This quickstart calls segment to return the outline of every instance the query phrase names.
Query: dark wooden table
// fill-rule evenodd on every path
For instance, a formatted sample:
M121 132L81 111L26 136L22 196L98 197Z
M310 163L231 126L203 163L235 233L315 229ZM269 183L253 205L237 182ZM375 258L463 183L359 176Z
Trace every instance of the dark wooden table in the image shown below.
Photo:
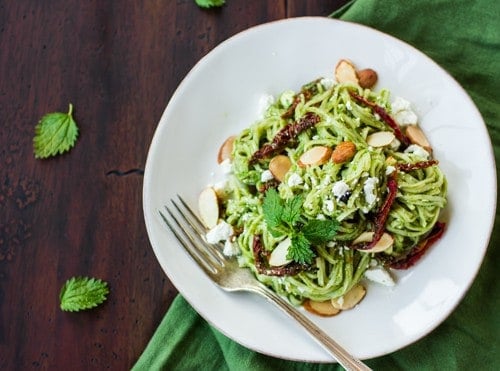
M142 213L142 174L150 141L163 110L177 85L195 63L220 42L240 31L258 24L288 17L311 15L326 16L347 1L304 0L231 0L221 9L204 10L197 7L194 0L142 1L0 0L0 365L0 369L129 369L139 357L177 292L157 262L148 240ZM66 112L70 103L74 104L74 116L80 128L80 135L75 147L65 155L45 160L34 159L32 142L35 125L45 113L57 111ZM77 313L62 312L59 307L59 291L68 278L79 275L94 276L107 281L111 289L107 302L96 309Z

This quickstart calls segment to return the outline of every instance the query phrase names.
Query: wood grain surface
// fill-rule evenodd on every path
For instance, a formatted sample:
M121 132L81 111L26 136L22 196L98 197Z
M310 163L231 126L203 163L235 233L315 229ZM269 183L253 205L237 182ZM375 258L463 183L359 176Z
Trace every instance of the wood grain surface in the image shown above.
M295 0L226 0L226 5L219 9L204 10L196 6L194 0L131 0L113 1L91 0L4 0L0 4L0 370L55 369L59 370L114 369L129 369L139 357L177 292L157 262L148 240L142 213L142 175L150 142L159 119L175 88L197 61L223 40L254 25L289 17L312 15L326 16L347 1ZM61 156L44 160L34 159L32 142L36 123L45 113L57 111L66 112L70 103L74 104L74 117L80 129L79 139L71 151ZM71 277L80 275L98 277L108 282L111 289L107 302L96 309L77 313L69 313L59 310L59 292L64 282Z

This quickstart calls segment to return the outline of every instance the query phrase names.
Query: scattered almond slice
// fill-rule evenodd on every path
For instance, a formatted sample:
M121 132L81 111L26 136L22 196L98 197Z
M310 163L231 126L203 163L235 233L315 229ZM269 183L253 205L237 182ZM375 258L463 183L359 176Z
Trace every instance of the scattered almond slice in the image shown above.
M367 137L366 141L369 146L376 147L383 147L391 144L395 137L394 133L389 131L380 131L372 134Z
M433 152L429 142L420 127L416 125L408 125L406 129L406 135L410 140L411 143L416 144L422 147L429 152Z
M308 299L304 301L303 305L306 310L314 314L326 317L330 317L336 315L340 312L340 309L333 307L331 300L323 301L315 301Z
M236 136L229 136L223 143L219 149L217 159L218 164L222 163L224 160L232 158L231 157L234 144L234 139L235 141Z
M302 167L309 166L316 166L321 165L327 162L331 156L332 150L330 147L320 146L316 146L303 153L298 161L298 165Z
M378 79L378 75L377 74L373 69L368 68L358 71L357 70L357 75L359 82L359 86L363 88L366 88L371 89L376 83Z
M352 308L358 304L362 300L366 294L366 289L360 284L358 284L353 287L346 293L342 296L335 298L331 299L331 305L335 308L339 310L347 310Z
M392 246L394 241L392 236L387 233L383 233L383 234L377 243L371 249L361 250L364 252L370 253L374 253L384 251L388 249ZM372 241L375 232L364 232L353 241L354 245L361 243L367 243Z
M335 77L338 83L348 83L359 84L358 77L356 73L356 70L354 66L349 60L341 59L337 64L335 70Z
M288 250L291 245L291 240L290 238L286 238L277 245L270 255L269 261L269 265L272 266L282 266L287 264L291 262L292 260L287 258Z
M219 206L217 194L213 187L207 187L200 193L198 201L198 205L199 209L200 217L205 226L210 229L216 226L218 222L219 216Z
M287 156L283 155L278 155L274 157L270 160L269 166L269 170L275 178L281 182L284 180L286 174L289 170L291 166L292 165L290 160Z
M356 147L354 143L349 141L345 141L338 144L333 151L331 157L331 159L334 163L339 164L346 162L353 158L356 152Z

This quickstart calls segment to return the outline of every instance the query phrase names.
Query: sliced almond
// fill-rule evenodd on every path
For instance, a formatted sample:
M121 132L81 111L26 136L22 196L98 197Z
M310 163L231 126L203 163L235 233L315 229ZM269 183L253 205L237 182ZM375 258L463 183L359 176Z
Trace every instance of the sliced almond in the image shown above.
M378 76L376 72L372 69L367 68L369 69L365 69L358 71L357 70L357 75L359 82L359 86L363 88L367 88L369 89L373 87L376 83L378 79Z
M219 216L219 206L217 194L213 187L207 187L199 194L198 204L200 217L205 226L210 229L216 226L218 222Z
M287 156L283 155L278 155L274 157L270 161L269 165L269 169L272 174L275 178L281 182L284 180L286 174L289 170L292 164L290 159Z
M391 235L387 233L383 233L383 234L377 243L371 249L362 250L363 252L374 253L384 251L390 248L393 244L394 240ZM361 243L368 243L373 240L374 232L364 232L353 241L354 245Z
M363 299L366 294L366 289L360 284L358 284L353 287L346 293L342 296L335 298L331 299L331 305L335 308L339 310L347 310L352 308L356 305Z
M298 161L298 165L302 167L309 166L316 166L321 165L327 162L331 156L332 150L330 147L320 146L316 146L303 153Z
M433 152L429 142L420 127L416 125L408 125L406 129L406 134L409 139L410 139L411 143L416 144L422 147L429 152Z
M391 143L395 138L395 136L393 132L387 131L379 131L381 132L376 132L370 135L366 138L366 141L369 146L376 147L383 147L391 144Z
M308 299L304 301L303 305L306 310L314 314L326 317L330 317L336 315L340 312L340 309L335 308L332 304L331 300L323 301L315 301Z
M353 64L348 60L342 59L337 63L335 70L335 77L338 83L350 83L357 84L359 83L355 68Z
M280 242L272 252L269 259L269 265L272 266L282 266L287 264L291 262L292 260L287 258L288 250L291 245L291 238L287 238Z
M222 163L225 159L230 159L232 154L234 143L236 136L229 136L223 143L219 149L217 159L218 164Z
M346 162L352 159L354 156L356 152L356 147L354 143L349 141L345 141L338 144L333 151L331 157L331 159L334 163L339 164Z

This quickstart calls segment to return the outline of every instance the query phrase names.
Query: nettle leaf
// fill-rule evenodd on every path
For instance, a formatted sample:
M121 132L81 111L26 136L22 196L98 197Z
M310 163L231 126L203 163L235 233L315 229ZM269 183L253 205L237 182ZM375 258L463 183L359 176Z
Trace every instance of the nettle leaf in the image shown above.
M301 215L303 200L303 196L296 196L291 199L286 201L284 206L282 216L281 214L281 219L290 226L293 226L300 219Z
M195 0L196 4L200 7L204 8L219 7L223 6L225 4L225 0Z
M311 219L302 227L301 231L304 235L306 239L310 241L313 244L318 244L326 242L332 240L335 235L336 235L339 225L338 221L325 219L327 220Z
M303 234L299 232L294 234L291 238L292 243L288 250L287 257L288 259L292 259L296 262L303 264L311 264L313 259L315 255L311 249L311 245L307 238Z
M60 293L60 306L63 311L78 311L92 308L97 306L106 300L106 296L109 292L107 283L99 279L84 277L71 277L63 286Z
M73 107L70 103L68 113L55 112L44 115L35 128L35 135L33 140L33 144L35 157L42 159L58 155L70 150L74 145L77 139L79 131L77 125L72 116Z
M279 227L282 222L282 217L284 206L284 202L280 197L276 189L273 188L266 191L262 206L264 219L269 229L274 229Z

